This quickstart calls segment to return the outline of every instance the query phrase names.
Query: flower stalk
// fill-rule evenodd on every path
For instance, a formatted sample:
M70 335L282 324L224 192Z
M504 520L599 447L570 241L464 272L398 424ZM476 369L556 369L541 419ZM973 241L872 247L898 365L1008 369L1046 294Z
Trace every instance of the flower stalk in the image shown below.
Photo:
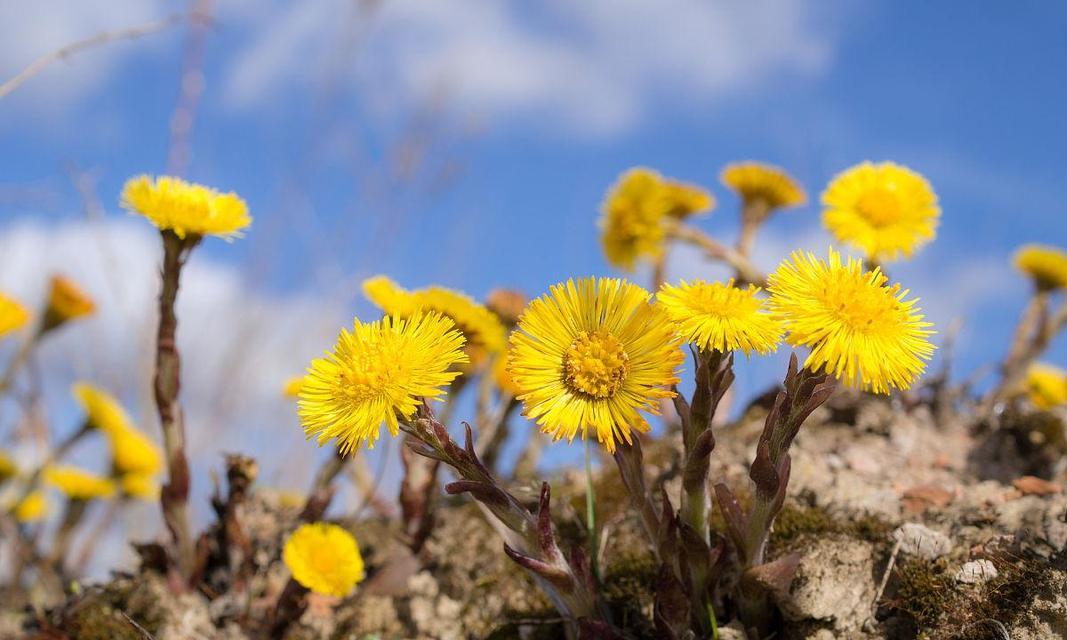
M499 486L474 450L471 427L465 423L465 442L462 448L452 440L446 428L434 418L432 411L423 404L414 420L401 422L401 428L410 438L406 444L414 452L431 460L442 462L451 467L461 479L444 486L450 495L468 493L491 513L508 531L503 550L514 561L528 571L553 602L562 615L569 619L572 631L585 621L598 622L604 618L598 603L589 561L579 547L574 547L569 560L558 545L550 515L550 488L547 482L542 484L537 513L533 514L510 493Z
M195 554L189 527L187 506L190 487L189 466L185 451L185 433L183 416L178 397L180 386L180 356L176 341L177 320L175 309L181 273L186 257L199 241L200 236L190 235L183 239L172 230L163 230L161 234L164 249L159 307L160 318L158 327L154 392L162 430L168 477L161 491L161 506L166 525L173 539L176 565L179 576L187 583L194 570Z
M725 519L727 534L738 553L742 568L742 577L738 595L741 616L746 628L755 627L760 630L769 620L767 591L761 586L766 582L759 568L765 564L766 545L775 518L783 506L791 468L791 460L788 450L807 417L827 400L836 386L836 381L826 373L817 373L799 366L795 352L791 356L784 384L766 418L764 428L757 444L756 455L750 466L749 475L754 490L752 503L747 513L743 512L732 491L723 482L715 485L716 496Z

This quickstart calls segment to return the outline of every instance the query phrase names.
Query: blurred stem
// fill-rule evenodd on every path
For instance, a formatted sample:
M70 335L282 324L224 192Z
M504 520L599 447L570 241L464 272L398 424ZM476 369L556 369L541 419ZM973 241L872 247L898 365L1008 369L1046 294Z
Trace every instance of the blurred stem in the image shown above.
M660 548L658 532L659 528L659 518L648 493L643 473L643 455L641 449L639 437L632 437L632 443L621 442L617 444L614 455L623 483L630 497L633 508L639 515L651 547L658 563L665 561Z
M1027 304L1020 318L1007 355L1001 367L1001 381L989 397L987 405L1005 399L1017 389L1025 376L1027 368L1045 349L1058 329L1056 325L1062 312L1058 315L1056 322L1049 319L1050 293L1046 290L1038 289Z
M712 238L699 229L683 224L678 224L670 229L671 236L694 245L703 250L709 258L724 262L734 268L737 273L738 280L761 286L765 285L765 276L750 260L735 249L727 246Z
M590 539L590 549L589 553L593 576L599 580L598 553L599 548L595 509L596 501L591 459L591 440L586 439L585 446L586 500L586 524Z
M178 574L186 583L193 574L195 557L188 521L188 498L190 487L189 467L185 451L185 435L183 417L178 398L180 387L180 357L176 342L177 320L175 310L182 268L186 257L199 240L198 235L180 239L172 230L161 231L164 251L161 283L154 391L163 434L163 441L168 469L168 479L161 492L161 503L164 519L174 541Z
M48 558L48 562L55 567L56 571L62 575L64 571L63 567L74 532L84 515L89 501L77 499L68 499L59 525L55 534L51 551Z
M741 216L741 227L736 247L737 253L746 258L750 257L759 228L771 212L765 200L761 198L743 202ZM745 280L744 276L739 269L737 275L738 280Z
M26 480L15 504L17 504L28 497L40 483L40 479L45 469L65 457L72 447L93 429L87 421L81 427L58 444L34 470Z
M18 371L27 363L34 348L38 342L41 335L41 331L35 331L22 342L17 351L9 362L0 380L0 394L6 393L11 386Z
M85 541L74 560L70 574L76 577L84 574L98 542L104 538L128 500L124 497L118 497L108 503L108 507L106 511L86 537Z

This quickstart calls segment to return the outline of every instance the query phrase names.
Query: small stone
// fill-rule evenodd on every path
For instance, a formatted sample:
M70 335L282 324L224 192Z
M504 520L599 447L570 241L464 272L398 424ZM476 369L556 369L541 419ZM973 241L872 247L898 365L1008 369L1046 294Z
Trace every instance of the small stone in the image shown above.
M901 551L907 554L916 556L931 560L935 559L950 552L953 548L953 544L950 538L944 534L933 530L919 523L907 523L894 530L893 537L900 545Z
M981 559L965 563L955 575L955 580L960 583L973 584L984 582L987 580L997 577L998 573L996 568L992 562L986 559Z
M1033 476L1024 476L1017 479L1013 482L1013 486L1024 495L1051 495L1059 493L1061 488L1058 484Z
M925 512L928 508L942 508L950 504L954 499L954 494L940 486L932 484L916 485L908 489L903 493L902 502L905 512L916 514Z

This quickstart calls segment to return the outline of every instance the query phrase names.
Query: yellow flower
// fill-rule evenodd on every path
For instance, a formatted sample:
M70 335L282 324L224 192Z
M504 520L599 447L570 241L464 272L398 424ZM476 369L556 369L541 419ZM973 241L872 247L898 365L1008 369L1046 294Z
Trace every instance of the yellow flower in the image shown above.
M666 179L663 183L663 196L667 203L667 214L676 218L682 219L692 215L709 211L715 206L715 200L708 191L698 186Z
M118 483L123 495L147 501L153 501L159 497L160 490L159 486L154 479L151 474L131 473L127 473L118 477Z
M1067 289L1067 252L1055 247L1037 244L1029 244L1020 248L1015 255L1015 264L1017 268L1027 275L1032 278L1038 288L1044 290Z
M47 309L45 317L45 325L49 328L53 328L71 320L90 315L95 312L95 304L92 298L79 288L77 284L72 280L63 276L56 275L51 278Z
M291 398L297 398L304 383L304 376L295 376L288 379L285 384L283 390L284 395Z
M710 283L700 280L689 283L683 280L678 286L664 284L657 296L657 304L665 310L672 321L676 323L682 338L704 350L715 350L724 353L739 350L750 356L753 352L764 354L773 352L782 338L783 331L779 322L765 311L764 302L758 295L760 289L751 285L746 289L736 288L732 279L725 284L718 282Z
M1035 363L1028 368L1025 384L1029 398L1035 407L1046 410L1058 406L1067 404L1067 371L1046 363Z
M410 317L415 314L435 312L451 319L468 343L466 349L472 366L478 367L490 356L501 353L506 350L506 328L494 313L465 294L442 287L434 286L416 290L406 290L385 276L379 275L366 280L363 285L365 296L386 314L402 318Z
M602 216L600 222L603 246L607 260L613 265L631 271L638 259L656 259L663 255L666 233L665 219L669 215L670 203L666 197L662 177L656 172L646 168L635 168L624 173L610 189L602 206Z
M844 263L840 255L830 248L828 261L823 261L808 253L796 251L768 277L769 308L782 322L788 333L786 341L795 346L808 346L812 350L804 366L813 371L826 370L849 385L887 394L890 386L907 390L921 374L935 349L928 339L933 332L916 305L918 299L904 300L908 293L898 283L888 287L886 276L878 269L865 273L861 261L850 258Z
M17 474L18 470L17 466L10 456L5 451L0 451L0 485Z
M906 167L889 162L878 164L864 162L841 173L833 179L821 197L826 208L823 214L823 224L840 242L849 244L863 250L871 261L882 262L911 256L917 248L934 238L940 214L937 197L924 177Z
M22 328L29 322L30 316L29 312L25 307L15 300L0 293L0 337L3 337Z
M147 436L133 427L128 427L121 429L107 432L108 439L111 449L113 467L118 474L131 474L152 475L161 472L163 465L163 458L160 448Z
M554 285L549 293L530 303L512 337L508 369L525 407L525 413L557 440L565 437L571 441L580 430L584 439L591 428L609 452L614 452L617 442L631 442L631 431L644 432L650 430L641 410L658 414L657 400L674 396L668 387L678 381L677 368L683 360L678 334L663 310L651 304L649 292L625 280L588 278Z
M113 396L96 386L83 382L77 382L72 387L72 392L86 414L86 419L91 426L105 433L111 433L132 428L132 424L124 409Z
M283 560L296 582L313 592L318 594L342 597L350 593L355 586L364 579L364 563L355 537L340 526L326 523L312 523L300 526L288 539L283 548Z
M172 230L178 237L215 235L226 239L242 236L241 231L250 225L252 220L248 213L246 203L233 192L223 193L202 185L187 182L179 178L159 175L155 180L145 174L127 181L121 196L122 207L144 216L160 230Z
M772 165L750 161L730 164L724 168L720 175L721 182L735 192L747 204L761 203L769 212L781 208L800 206L807 202L807 196L798 182L783 169Z
M43 492L38 490L32 492L19 502L12 510L12 512L17 521L21 523L29 523L38 521L44 517L48 510L48 504Z
M451 366L468 360L463 351L464 339L451 320L436 313L414 315L406 319L387 316L379 321L364 324L355 318L353 332L342 329L333 351L311 363L299 396L299 413L307 438L315 437L320 445L335 437L343 454L366 443L372 448L379 434L381 424L385 422L391 434L396 436L399 426L398 419L410 419L424 398L435 399L443 395L443 390L458 374Z
M47 468L44 473L45 481L54 486L72 500L89 500L99 498L108 497L114 494L115 488L114 484L111 480L72 466L56 466Z
M494 381L497 387L502 393L506 393L513 397L517 396L521 391L514 381L508 370L507 365L508 359L505 355L501 355L494 360L492 372Z

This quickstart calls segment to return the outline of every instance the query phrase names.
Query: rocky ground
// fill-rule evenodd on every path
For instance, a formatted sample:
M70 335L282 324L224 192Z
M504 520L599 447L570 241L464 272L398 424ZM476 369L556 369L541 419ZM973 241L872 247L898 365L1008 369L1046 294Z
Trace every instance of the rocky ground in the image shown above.
M796 441L789 502L777 521L771 544L773 554L799 553L800 565L789 591L778 598L784 638L1042 639L1067 637L1067 470L1063 415L1013 409L979 420L973 407L958 414L940 393L892 400L840 393L811 417ZM397 525L372 519L348 523L362 544L370 577L344 601L315 596L287 638L561 638L563 625L531 580L502 554L500 539L477 507L465 498L448 498L439 505L435 525L422 551L413 556L402 542ZM133 575L117 575L107 584L89 585L33 608L11 593L0 603L0 636L80 640L104 638L235 639L263 636L257 621L264 619L288 575L278 559L282 538L295 524L297 512L267 492L252 492L241 516L254 548L248 580L236 586L226 571L204 577L205 589L175 598L161 575L152 570L151 547L146 547L144 568ZM604 524L599 561L604 593L616 622L633 638L655 638L650 621L655 567L608 459L597 483L598 521ZM765 409L756 402L738 423L720 427L711 473L741 491ZM585 545L583 476L573 472L553 479L553 513L563 540ZM650 477L662 481L675 500L678 492L678 441L670 437L645 445ZM724 605L720 638L742 638ZM515 494L536 502L533 479L513 485Z

